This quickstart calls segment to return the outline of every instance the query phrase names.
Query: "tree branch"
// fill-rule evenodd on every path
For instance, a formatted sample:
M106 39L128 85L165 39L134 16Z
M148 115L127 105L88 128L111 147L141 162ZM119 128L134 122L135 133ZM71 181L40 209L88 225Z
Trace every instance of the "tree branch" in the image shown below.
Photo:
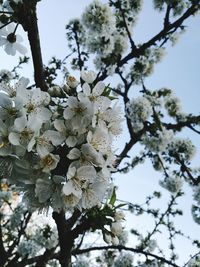
M112 245L110 246L99 246L87 248L86 249L76 250L72 251L72 255L78 255L86 253L93 251L97 251L113 249L121 251L121 250L130 251L135 253L142 254L148 257L152 257L158 260L163 263L165 263L171 266L176 267L180 267L177 264L173 263L165 258L149 252L144 251L140 249L135 249L133 248L120 245L116 246Z
M62 267L70 267L71 265L71 251L74 244L74 241L75 239L72 233L71 228L73 227L77 220L80 216L80 211L76 210L75 210L72 216L67 220L66 220L64 211L59 212L61 213L55 212L53 212L53 218L55 221L57 226L59 239L60 251L59 257L59 261Z
M156 35L151 39L142 45L138 48L133 50L119 62L118 67L122 66L130 60L130 59L139 57L139 56L144 54L145 50L156 43L158 41L162 40L172 29L176 29L180 27L185 20L196 12L199 8L199 6L198 5L200 1L198 0L194 1L193 2L193 3L181 17L174 22L165 27Z
M36 7L37 1L33 1L25 0L23 2L22 8L18 11L16 15L19 23L23 26L24 30L27 32L30 45L31 49L32 56L34 68L34 75L36 86L40 88L41 90L46 91L48 90L47 86L45 82L45 79L43 65L41 49L40 44L40 40L38 26L37 22Z

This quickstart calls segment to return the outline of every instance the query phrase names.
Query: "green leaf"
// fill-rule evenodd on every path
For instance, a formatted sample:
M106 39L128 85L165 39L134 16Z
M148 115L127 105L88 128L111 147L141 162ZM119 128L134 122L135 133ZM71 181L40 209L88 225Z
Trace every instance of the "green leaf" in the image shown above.
M116 199L116 187L114 187L113 190L110 200L109 204L113 206L114 206Z
M115 207L115 209L117 209L123 207L127 205L126 203L122 203L124 204L120 204Z

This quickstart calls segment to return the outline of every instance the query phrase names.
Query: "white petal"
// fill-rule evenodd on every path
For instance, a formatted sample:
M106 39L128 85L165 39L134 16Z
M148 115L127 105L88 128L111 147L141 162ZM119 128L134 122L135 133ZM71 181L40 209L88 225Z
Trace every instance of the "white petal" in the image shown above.
M28 78L22 77L21 77L17 84L15 85L16 91L17 89L22 87L24 90L26 88L30 81Z
M80 188L74 186L73 181L69 180L71 181L68 181L65 185L64 183L63 189L63 193L66 195L74 194L76 197L80 198L82 194L82 192Z
M8 43L8 41L5 45L5 49L4 47L5 52L9 55L15 56L16 54L16 49L14 44L12 43Z
M83 179L87 180L91 180L95 179L96 175L96 171L94 167L92 166L84 166L80 167L77 171L77 175L81 180Z
M77 142L77 138L74 136L70 136L65 140L67 141L65 141L68 146L70 147L74 147L75 146Z
M56 119L54 122L54 125L55 129L59 131L60 132L65 132L66 128L66 127L63 120Z
M52 114L50 110L44 107L39 107L41 108L37 108L36 111L37 115L40 120L44 122L49 120L51 118Z
M104 96L99 96L97 99L96 103L95 101L95 108L96 110L100 110L101 112L105 111L109 106L110 108L111 102L112 101L108 98Z
M67 178L68 180L74 177L76 172L76 168L74 167L69 167L67 174Z
M81 71L81 78L86 82L90 84L90 83L94 83L92 82L96 79L97 75L94 71Z
M84 83L82 87L83 91L83 92L86 96L90 96L91 92L91 89L88 83Z
M70 109L72 108L67 107L64 111L63 113L63 117L66 119L70 119L74 116L74 112Z
M37 152L41 158L42 158L48 155L53 149L53 147L49 145L50 146L46 146L37 144L37 149L36 147L37 151Z
M0 46L2 46L6 44L7 43L7 39L3 37L0 36Z
M94 95L99 96L102 94L105 88L105 84L101 81L99 81L95 86L92 91Z
M51 142L54 146L58 146L59 145L64 141L65 137L58 132L56 131L51 130L47 130L46 132L45 130L44 137L47 137Z
M26 47L19 43L18 44L17 42L15 47L18 52L23 55L25 55L28 51Z
M21 117L16 119L15 120L14 125L16 130L20 132L25 128L27 124L27 120L26 117Z
M76 148L73 148L69 153L67 156L70 160L71 158L71 160L80 158L81 154L80 150Z
M36 131L40 130L40 129L42 125L42 121L38 119L40 118L37 117L37 114L30 114L28 118L28 125L31 130Z
M69 97L67 101L67 105L71 108L73 108L77 107L78 103L78 101L76 97Z
M36 142L34 136L30 141L27 147L27 151L29 152L32 151L33 147L34 146Z
M20 145L19 141L20 139L19 134L17 133L11 132L8 137L9 140L11 144L16 145Z
M0 106L4 107L8 106L12 106L12 101L7 94L3 93L0 92Z
M23 37L21 35L17 34L16 35L16 41L18 42L22 42L23 41Z

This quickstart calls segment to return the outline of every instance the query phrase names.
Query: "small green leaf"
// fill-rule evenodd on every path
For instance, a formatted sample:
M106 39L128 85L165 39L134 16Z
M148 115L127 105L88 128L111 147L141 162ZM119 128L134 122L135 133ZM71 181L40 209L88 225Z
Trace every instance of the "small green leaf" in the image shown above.
M116 187L113 188L112 196L111 196L109 204L113 206L114 206L114 204L116 200Z
M115 207L115 209L121 208L127 205L126 203L122 203L124 204L120 204Z

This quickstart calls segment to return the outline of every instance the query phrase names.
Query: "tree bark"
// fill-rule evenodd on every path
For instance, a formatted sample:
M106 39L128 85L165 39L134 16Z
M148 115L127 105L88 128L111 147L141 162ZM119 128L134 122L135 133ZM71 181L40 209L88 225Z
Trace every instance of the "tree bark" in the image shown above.
M71 267L71 254L74 243L74 239L71 233L71 225L68 225L68 222L65 217L65 213L63 211L59 213L57 212L53 212L53 217L56 223L58 232L60 249L59 260L61 267Z
M32 57L34 68L34 74L35 82L36 86L40 88L43 91L47 91L48 88L45 82L45 78L43 64L42 55L41 50L39 33L37 21L36 6L37 2L36 1L24 0L23 4L19 11L16 14L18 22L22 25L25 31L27 32L30 45L31 49Z

